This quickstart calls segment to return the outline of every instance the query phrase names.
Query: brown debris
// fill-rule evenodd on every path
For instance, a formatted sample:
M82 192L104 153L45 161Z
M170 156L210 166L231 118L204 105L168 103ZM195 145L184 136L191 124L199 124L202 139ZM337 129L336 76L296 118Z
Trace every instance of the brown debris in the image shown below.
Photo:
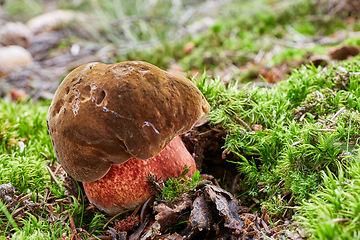
M124 231L128 231L132 230L136 227L139 226L140 221L139 219L139 215L130 215L130 216L123 220L119 221L115 227L114 228L117 232Z
M172 233L174 234L168 234L160 236L154 238L154 240L183 240L184 238L184 237L177 233Z
M204 239L206 240L219 239L279 239L279 235L276 229L271 229L268 225L268 216L265 210L259 218L257 214L241 213L238 212L246 210L245 208L240 208L238 200L231 194L219 187L213 185L209 180L207 184L201 184L195 188L193 193L186 193L187 197L182 196L177 204L163 203L157 204L153 207L155 215L154 220L148 228L140 227L132 236L136 236L142 239ZM189 211L190 205L191 205L193 210ZM170 233L163 233L170 230ZM189 201L193 204L188 204Z
M326 0L318 0L318 8L322 10L327 8L328 12L332 15L337 14L341 14L341 13L349 15L355 15L359 13L360 11L360 2L357 0L334 0L330 1Z
M242 228L244 224L240 218L238 214L238 202L231 194L220 188L215 186L209 185L205 186L205 188L206 194L208 194L210 198L216 205L216 207L221 215L225 218L225 222L224 226L235 230L235 233L238 234L242 233L243 229Z
M26 99L26 92L22 89L12 89L9 91L10 97L11 95L11 100L15 102L20 101L22 101Z
M339 60L343 60L351 58L359 54L360 53L360 49L358 47L354 46L346 46L338 47L339 46L331 48L328 51L328 53L331 57L332 59Z
M279 82L284 79L285 79L286 74L290 73L290 69L289 68L286 64L282 64L282 65L275 66L269 69L264 67L260 69L259 75L261 75L269 84L273 84Z
M15 221L18 225L22 225L22 223L17 221L20 219L26 217L25 211L33 215L37 216L35 212L34 211L41 208L41 205L30 200L29 200L33 193L30 193L24 196L24 194L16 195L15 189L11 183L6 183L8 184L4 184L0 185L0 201L5 205L7 209L12 215Z
M202 195L198 197L193 201L193 208L191 212L189 220L191 224L192 227L197 227L201 232L203 228L209 230L210 228L210 220L211 222L209 210L207 206L207 204L203 195Z
M191 53L196 47L196 44L193 42L189 42L186 44L185 45L183 49L184 54L187 55Z
M179 213L176 212L171 210L166 210L159 213L155 216L155 219L160 225L161 226L160 231L163 232L169 227L177 222L177 218L179 217Z
M324 66L328 65L330 59L329 58L327 55L314 55L310 57L309 60L315 67L321 66L325 67Z
M223 186L233 189L235 177L238 173L233 163L231 163L227 160L233 161L237 161L237 156L230 151L222 148L225 142L224 139L227 133L219 126L211 126L208 122L204 121L205 122L199 122L199 126L194 128L187 133L181 136L184 143L188 150L192 155L195 160L197 168L200 172L206 173L213 178L218 179L224 179ZM214 182L215 186L217 184L215 180Z
M178 213L182 211L191 206L192 206L192 202L188 195L186 194L185 194L175 203L170 205L170 204L161 203L153 207L154 212L171 211Z

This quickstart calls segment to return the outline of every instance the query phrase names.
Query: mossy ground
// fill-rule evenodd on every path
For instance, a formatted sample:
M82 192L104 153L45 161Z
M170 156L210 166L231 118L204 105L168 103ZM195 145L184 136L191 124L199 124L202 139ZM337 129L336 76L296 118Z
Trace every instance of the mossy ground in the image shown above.
M288 64L294 61L306 63L305 57L309 52L323 54L332 45L305 44L293 46L288 44L296 42L291 37L305 36L305 39L312 40L319 36L329 36L340 29L359 31L360 25L356 18L343 13L331 17L324 8L316 8L312 1L257 1L233 2L223 9L213 26L205 32L170 41L174 30L171 16L167 15L169 23L165 28L158 20L150 23L140 19L134 25L136 29L131 44L158 41L155 47L140 51L134 50L121 55L116 55L109 61L136 60L145 60L166 69L174 62L178 62L184 71L211 69L215 73L226 69L230 66L235 66L241 70L232 76L228 85L219 78L203 75L194 80L212 106L209 118L212 125L221 126L227 133L224 147L237 156L231 160L241 176L241 184L247 189L234 195L243 200L253 197L260 201L255 210L267 210L274 227L277 221L287 216L300 222L314 239L353 239L359 237L360 225L358 221L359 197L357 193L360 185L358 145L360 130L360 116L359 57L322 68L309 65L296 67L287 78L278 84L259 87L242 84L259 77L258 69L264 66L270 68L280 64ZM36 201L36 195L48 195L58 199L66 199L65 191L52 181L46 167L57 163L46 127L46 118L49 102L22 102L14 103L1 100L0 105L0 184L11 182L19 194L33 193L31 200ZM0 239L11 235L15 239L59 239L65 232L69 237L71 232L69 213L77 227L82 227L91 232L94 228L95 234L104 234L102 227L107 219L102 213L85 210L81 195L66 201L51 202L52 213L42 210L15 218L20 226L14 224L12 215L15 211L8 213L0 203ZM141 8L141 1L137 1L136 13L124 2L124 12L120 14L113 11L107 15L107 9L114 9L112 5L122 1L91 1L100 3L94 12L103 19L99 22L104 26L122 16L141 14L152 16L150 10ZM9 13L22 14L23 19L34 16L44 10L38 2L29 5L27 1L13 1L6 6ZM275 46L280 46L281 50L262 62L262 66L243 67L254 60L260 51L272 52ZM103 28L103 41L121 45L121 35L112 28ZM84 10L94 9L84 1L76 7L68 1L58 1L62 7ZM360 46L359 37L352 37L335 44ZM190 41L196 43L192 53L184 54L183 46ZM64 221L52 222L48 219L55 214ZM164 198L174 196L169 187ZM165 4L159 13L169 11L169 6ZM28 7L16 7L19 2ZM22 151L19 141L26 145Z
M330 187L326 173L338 175L344 173L338 168L345 169L355 161L357 157L352 158L349 163L349 156L357 156L359 132L359 80L358 73L360 69L358 65L360 58L357 57L350 61L343 62L325 69L311 66L304 66L292 72L291 76L286 80L269 88L249 87L240 89L236 84L225 87L221 81L202 78L197 84L209 101L212 107L210 119L213 124L220 124L228 133L225 142L224 149L229 149L239 157L239 161L234 162L242 176L242 184L248 185L248 194L261 199L261 207L266 209L270 214L275 222L292 206L302 207L305 200L312 196L319 196L323 189ZM262 130L254 131L254 126L260 126ZM344 85L339 83L339 78L348 83ZM307 212L306 207L311 205L305 204L302 212ZM240 193L240 198L245 197L244 193ZM318 203L313 198L312 204ZM336 214L336 210L330 214Z

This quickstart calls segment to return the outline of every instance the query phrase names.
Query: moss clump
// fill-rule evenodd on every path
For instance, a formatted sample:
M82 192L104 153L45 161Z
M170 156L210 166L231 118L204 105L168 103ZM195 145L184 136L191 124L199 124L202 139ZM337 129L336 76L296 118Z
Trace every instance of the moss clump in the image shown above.
M360 226L359 222L360 206L359 202L360 196L360 161L359 154L357 151L355 156L347 156L346 160L348 163L345 168L339 164L337 173L336 175L329 170L323 171L322 176L323 186L322 190L312 195L310 199L303 202L298 219L307 232L309 233L310 239L358 239L360 235Z
M190 171L190 167L189 169L185 164L182 174L177 178L170 178L166 180L160 188L160 193L157 197L162 200L169 203L177 201L184 193L188 192L195 187L200 180L200 172L196 170L192 178L186 177L185 175ZM153 176L149 176L148 179L150 183L159 186L158 184L157 184L160 180Z
M323 69L312 66L303 66L299 69L293 71L289 79L269 88L249 87L239 88L235 83L226 87L218 80L214 80L203 77L196 83L212 106L210 120L212 124L220 124L228 133L225 140L224 148L231 150L238 158L235 163L242 178L241 184L248 186L248 194L261 199L264 206L269 206L269 202L273 201L275 194L285 197L282 204L301 205L302 201L321 189L324 184L321 171L327 169L336 174L338 170L338 164L344 164L343 156L358 148L360 97L359 76L355 73L360 72L359 62L360 58L356 56L353 60L341 62L333 67ZM282 213L275 209L275 204L268 209L270 213ZM255 131L254 125L261 125L263 130Z

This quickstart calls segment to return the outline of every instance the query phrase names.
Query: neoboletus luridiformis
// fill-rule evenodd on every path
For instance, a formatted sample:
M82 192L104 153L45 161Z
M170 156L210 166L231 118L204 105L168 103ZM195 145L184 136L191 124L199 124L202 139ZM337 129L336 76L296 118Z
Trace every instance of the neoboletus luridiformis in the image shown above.
M145 176L151 173L163 178L180 175L185 164L191 167L193 173L196 168L194 161L179 137L175 137L190 130L197 120L209 111L210 107L202 94L191 81L184 77L171 74L149 63L138 61L130 61L109 65L101 63L91 63L80 66L67 75L57 90L49 110L47 123L52 142L57 158L65 170L75 179L84 183L85 192L92 203L109 214L114 214L126 208L131 208L144 201L150 196L150 189L146 182Z

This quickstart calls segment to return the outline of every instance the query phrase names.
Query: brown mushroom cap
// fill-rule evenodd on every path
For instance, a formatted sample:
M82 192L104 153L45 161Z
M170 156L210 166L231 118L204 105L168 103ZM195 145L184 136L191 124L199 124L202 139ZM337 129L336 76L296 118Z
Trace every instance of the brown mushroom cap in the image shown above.
M174 137L190 130L197 120L209 111L209 105L202 94L191 81L184 77L168 73L155 66L145 62L135 61L128 61L109 65L101 63L90 63L79 67L72 71L62 82L56 92L49 110L48 119L48 127L54 149L58 159L66 171L78 181L91 182L102 178L109 170L112 164L121 164L133 157L141 159L148 159L160 153Z

